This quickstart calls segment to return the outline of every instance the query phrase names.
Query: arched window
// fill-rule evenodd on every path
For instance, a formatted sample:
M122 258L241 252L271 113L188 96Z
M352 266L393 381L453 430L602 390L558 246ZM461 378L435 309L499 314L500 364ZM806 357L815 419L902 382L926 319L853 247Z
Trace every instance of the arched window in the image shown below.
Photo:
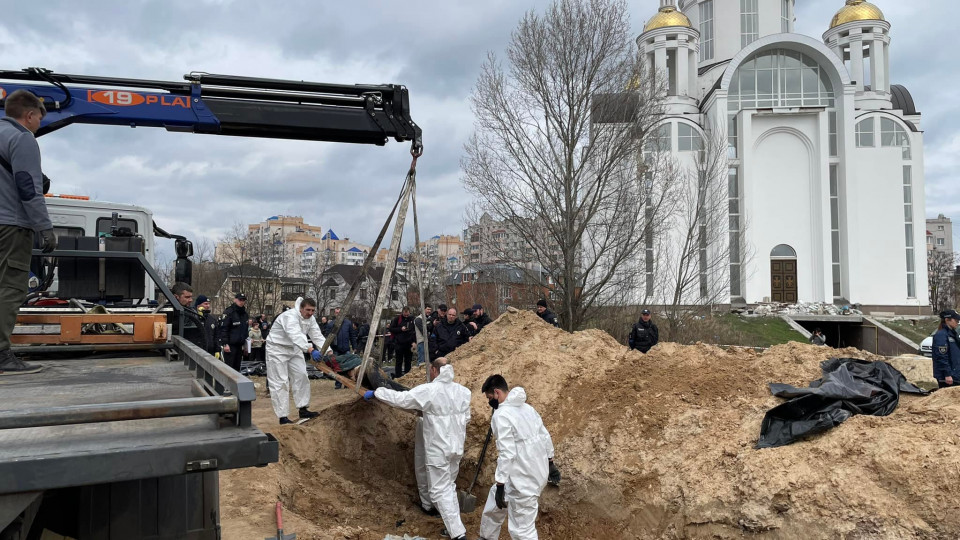
M911 159L911 151L908 133L896 122L892 119L883 117L881 120L881 147L902 147L902 158L906 160Z
M797 256L796 251L789 245L782 244L775 247L771 252L771 257L778 258L796 258Z
M869 117L856 124L856 146L861 148L866 147L875 147L875 122L873 117Z
M761 52L743 63L737 70L729 87L728 96L729 109L733 111L754 108L795 107L807 106L816 107L834 107L834 91L827 72L811 57L793 50L778 49Z
M703 141L698 131L693 127L685 123L678 123L678 151L682 152L687 151L698 151L703 149Z
M644 145L644 151L645 157L649 157L650 154L663 152L667 153L672 151L672 123L668 122L662 124L655 129L650 131L647 135L647 139Z

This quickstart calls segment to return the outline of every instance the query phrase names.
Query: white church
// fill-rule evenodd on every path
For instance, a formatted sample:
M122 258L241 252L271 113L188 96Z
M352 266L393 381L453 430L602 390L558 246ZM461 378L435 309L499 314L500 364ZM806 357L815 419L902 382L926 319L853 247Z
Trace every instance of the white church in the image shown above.
M661 0L661 8L647 23L637 41L641 58L669 83L665 118L659 132L678 158L696 147L690 140L704 135L704 126L727 126L730 234L729 297L732 304L766 302L820 302L864 305L864 309L916 313L928 305L925 239L923 140L920 115L907 88L893 83L890 68L891 27L880 8L864 0L846 0L832 20L825 20L822 40L794 33L794 0L679 0Z

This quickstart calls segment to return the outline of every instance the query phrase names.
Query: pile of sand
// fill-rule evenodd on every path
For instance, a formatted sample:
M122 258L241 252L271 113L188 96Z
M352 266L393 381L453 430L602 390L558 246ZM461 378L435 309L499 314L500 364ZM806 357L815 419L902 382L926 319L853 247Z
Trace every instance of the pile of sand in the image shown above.
M557 462L564 477L560 489L548 487L542 498L539 532L546 539L735 538L960 538L960 521L954 519L960 506L959 390L945 390L928 397L904 396L896 413L884 418L857 416L826 434L779 449L754 450L763 413L781 401L768 393L769 381L803 385L820 376L819 363L831 356L866 358L866 353L790 343L761 353L699 345L662 344L645 355L630 351L599 330L569 334L547 325L532 313L511 311L486 328L481 335L451 355L458 381L474 391L467 445L458 484L464 488L472 478L491 412L479 389L486 376L501 372L511 385L522 385L554 438ZM300 516L321 528L309 538L382 539L385 534L417 533L435 539L439 523L417 513L412 463L412 415L384 407L348 399L327 409L317 422L276 432L281 442L279 488L284 502ZM482 504L493 477L496 449L488 457L475 492ZM476 533L480 510L465 518L471 536ZM422 370L406 376L407 384L422 381Z

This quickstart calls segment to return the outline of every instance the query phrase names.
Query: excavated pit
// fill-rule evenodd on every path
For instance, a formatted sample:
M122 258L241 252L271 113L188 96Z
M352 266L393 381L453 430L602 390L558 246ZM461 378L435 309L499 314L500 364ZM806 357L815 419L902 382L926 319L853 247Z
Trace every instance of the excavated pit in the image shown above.
M885 418L857 416L825 434L779 449L753 450L763 413L781 401L768 394L767 382L804 385L819 377L819 363L831 356L868 358L867 353L790 343L762 352L663 343L645 356L629 350L601 331L591 330L569 334L547 325L532 313L511 311L486 328L481 335L451 355L458 381L473 390L472 414L458 485L465 488L472 478L491 412L479 389L486 376L501 372L512 385L521 384L552 434L563 479L560 488L547 487L542 498L538 528L542 539L639 539L672 538L856 539L959 538L960 524L954 517L960 504L959 390L944 390L927 397L903 396L896 412ZM281 440L280 463L265 470L226 471L222 476L225 538L264 538L271 522L265 501L279 496L292 516L298 538L380 540L387 534L417 534L436 539L441 523L418 512L413 467L413 414L365 402L346 392L329 392L314 406L323 409L323 417L302 426L269 429ZM475 493L481 507L492 481L496 452L492 445ZM471 537L477 533L480 511L463 517ZM416 370L402 380L408 387L423 381L423 370ZM269 400L258 400L257 409L269 408Z

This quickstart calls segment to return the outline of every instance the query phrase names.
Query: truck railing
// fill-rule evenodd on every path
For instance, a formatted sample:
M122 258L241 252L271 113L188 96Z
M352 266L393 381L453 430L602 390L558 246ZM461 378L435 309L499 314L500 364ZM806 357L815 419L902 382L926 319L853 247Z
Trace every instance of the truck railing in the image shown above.
M168 349L167 353L174 360L181 360L184 365L194 376L191 391L194 397L162 400L89 404L59 407L37 408L8 411L0 411L0 430L95 423L216 414L243 428L251 426L252 403L256 397L254 383L180 336L173 336L173 349Z

